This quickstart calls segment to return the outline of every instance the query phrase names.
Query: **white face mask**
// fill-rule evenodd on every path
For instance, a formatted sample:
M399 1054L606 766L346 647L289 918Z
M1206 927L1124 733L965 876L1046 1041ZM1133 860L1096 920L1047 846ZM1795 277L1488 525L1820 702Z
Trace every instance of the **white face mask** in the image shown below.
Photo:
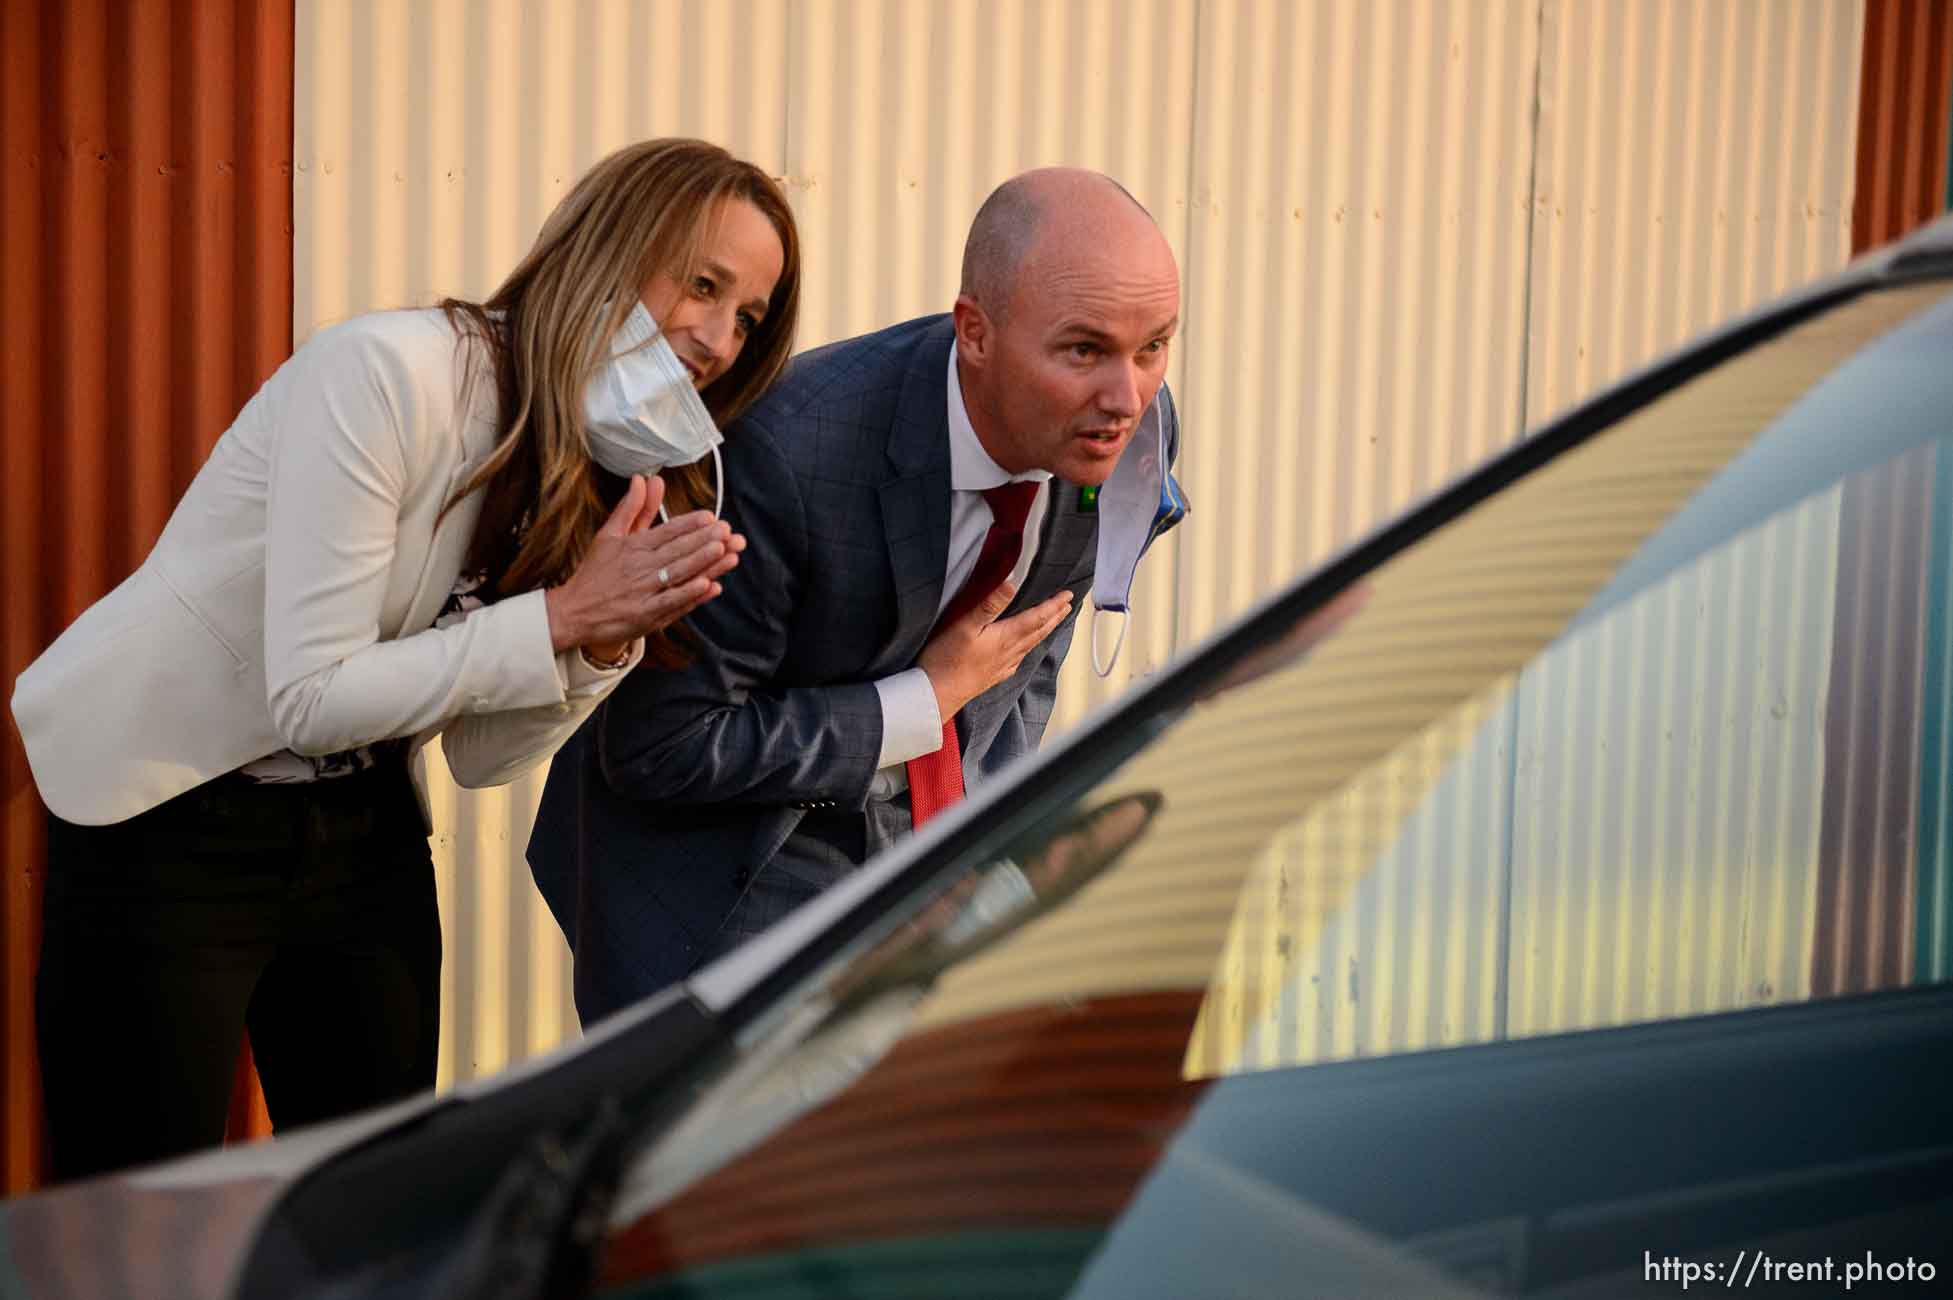
M1123 645L1129 614L1130 594L1140 559L1153 540L1184 517L1188 508L1183 494L1168 470L1167 439L1158 395L1141 416L1140 424L1097 498L1098 532L1093 588L1092 647L1094 668L1102 678L1109 675ZM1112 612L1121 615L1119 631L1109 659L1104 658L1100 645L1101 614Z
M715 497L715 517L723 507L723 470L717 450L723 439L685 368L641 301L636 303L612 340L612 358L590 381L584 397L583 423L590 453L600 466L619 476L654 475L667 466L692 464L710 453L714 457L718 488Z

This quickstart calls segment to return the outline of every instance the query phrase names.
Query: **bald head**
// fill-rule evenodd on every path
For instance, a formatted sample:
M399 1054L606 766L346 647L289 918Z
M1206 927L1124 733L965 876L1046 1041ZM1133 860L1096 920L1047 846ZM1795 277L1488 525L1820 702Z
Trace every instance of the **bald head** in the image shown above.
M1020 281L1043 253L1080 246L1115 232L1138 233L1130 228L1142 225L1157 238L1158 231L1147 211L1119 183L1098 172L1078 168L1052 167L1025 172L999 185L982 204L972 222L964 250L960 291L1001 322Z

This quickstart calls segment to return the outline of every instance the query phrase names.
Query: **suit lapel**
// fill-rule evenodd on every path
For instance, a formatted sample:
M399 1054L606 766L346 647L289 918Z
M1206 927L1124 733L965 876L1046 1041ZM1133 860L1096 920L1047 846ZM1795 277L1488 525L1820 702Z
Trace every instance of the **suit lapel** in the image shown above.
M880 487L881 511L897 598L897 646L907 644L911 655L932 628L941 600L947 562L951 492L946 376L953 327L948 319L926 332L910 357L887 446L890 476Z
M1081 558L1096 542L1096 515L1079 511L1077 486L1054 477L1050 482L1040 528L1038 549L1022 588L1005 613L1006 617L1050 597L1063 587Z
M946 466L941 473L923 473L886 481L880 491L885 538L894 580L897 606L897 642L905 642L917 634L925 635L933 624L942 593L947 561L949 477Z

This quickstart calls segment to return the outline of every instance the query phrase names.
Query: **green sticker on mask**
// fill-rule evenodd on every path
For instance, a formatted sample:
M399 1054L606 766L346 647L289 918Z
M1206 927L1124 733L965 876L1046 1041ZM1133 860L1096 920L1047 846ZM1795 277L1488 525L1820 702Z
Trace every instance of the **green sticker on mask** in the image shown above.
M1095 513L1097 508L1100 490L1099 486L1091 485L1079 488L1078 506L1079 512Z

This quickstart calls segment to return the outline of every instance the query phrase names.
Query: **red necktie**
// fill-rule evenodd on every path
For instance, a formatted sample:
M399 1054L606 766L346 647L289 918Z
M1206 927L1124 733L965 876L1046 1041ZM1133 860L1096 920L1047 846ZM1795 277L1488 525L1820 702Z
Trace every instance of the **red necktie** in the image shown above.
M971 574L939 616L935 626L940 629L969 612L1008 578L1021 553L1027 516L1040 484L1035 481L1022 481L987 489L982 493L994 516ZM943 720L943 737L940 749L908 761L906 766L910 790L913 826L919 828L929 819L959 801L964 795L960 746L954 716Z

